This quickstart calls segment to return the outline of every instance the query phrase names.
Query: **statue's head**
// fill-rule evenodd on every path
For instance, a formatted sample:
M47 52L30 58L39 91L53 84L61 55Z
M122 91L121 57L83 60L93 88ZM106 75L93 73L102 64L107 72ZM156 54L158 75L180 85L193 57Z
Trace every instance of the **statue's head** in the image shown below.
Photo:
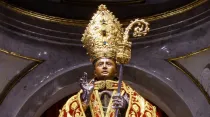
M94 74L98 81L99 80L110 80L114 79L117 75L117 66L115 60L108 58L104 58L106 57L98 59L95 63L94 61Z
M148 23L143 20L136 19L136 20L131 22L125 30L125 32L122 26L115 16L107 9L105 5L100 5L97 12L96 12L92 18L92 19L86 28L82 38L83 47L87 49L87 53L90 57L90 62L94 62L95 72L96 77L103 79L111 79L116 76L117 72L116 65L116 63L121 64L127 64L129 61L131 57L131 45L132 43L128 40L129 36L129 31L133 28L131 27L135 26L133 35L136 37L138 36L142 36L146 35L149 30Z

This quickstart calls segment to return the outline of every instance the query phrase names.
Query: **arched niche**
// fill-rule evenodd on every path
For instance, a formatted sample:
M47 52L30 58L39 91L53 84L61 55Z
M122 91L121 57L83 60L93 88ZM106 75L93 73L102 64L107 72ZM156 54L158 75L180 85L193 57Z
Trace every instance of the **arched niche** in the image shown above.
M156 105L162 110L170 117L192 117L192 115L189 109L185 103L181 98L170 86L153 75L152 75L147 71L143 69L128 65L124 67L124 81L137 91L142 96ZM83 71L88 73L88 77L90 80L93 76L93 68L91 64L86 64L84 65L79 65L73 68L70 68L67 70L54 77L54 78L39 89L29 98L21 108L16 117L39 117L49 108L54 104L60 100L79 91L79 87L78 82L79 78L83 75Z

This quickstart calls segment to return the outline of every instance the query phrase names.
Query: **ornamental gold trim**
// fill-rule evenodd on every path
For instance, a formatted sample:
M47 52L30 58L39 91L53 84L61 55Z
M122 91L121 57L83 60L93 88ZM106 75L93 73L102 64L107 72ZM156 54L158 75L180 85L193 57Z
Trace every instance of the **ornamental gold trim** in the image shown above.
M19 8L15 6L9 4L1 0L0 3L0 5L13 11L18 13L23 14L27 16L33 17L35 18L49 22L57 23L67 25L77 26L84 27L88 24L88 21L86 20L79 20L63 18L54 16L51 16L47 15L32 11L24 9L25 8ZM199 6L208 1L209 0L196 0L184 6L169 11L154 15L146 17L141 18L139 19L144 19L149 22L150 22L162 19L176 15L183 13ZM122 21L123 26L124 25L128 25L130 21L130 20L134 20L132 19L129 19ZM137 18L133 18L135 19Z
M8 82L6 86L5 86L0 94L0 106L1 104L7 95L16 84L26 75L31 71L33 70L39 65L45 61L41 60L40 60L29 57L23 56L14 52L10 52L3 49L0 49L0 52L7 54L11 56L12 56L24 59L33 61L33 62L26 66L20 73L13 77L11 81Z
M81 40L83 44L83 47L87 49L87 53L90 57L90 61L93 62L98 59L103 57L112 59L116 60L117 63L121 64L125 64L129 62L131 58L131 48L132 42L129 41L129 33L132 29L133 31L133 36L135 37L139 37L144 36L148 33L150 29L149 27L149 23L147 22L143 19L136 19L133 21L124 29L120 23L114 15L107 9L106 5L101 4L98 8L97 12L93 15L92 19L86 28L86 29L83 34L83 36Z
M143 17L142 19L146 19L144 20L151 22L157 20L163 19L169 17L183 13L188 11L199 6L208 1L209 0L196 0L188 4L173 10L168 11L158 14L147 17Z
M0 48L0 52L2 52L6 54L11 55L15 57L22 58L22 59L31 60L32 61L41 63L42 61L43 60L39 60L34 58L23 56L14 52L10 52L6 50Z
M181 71L190 78L193 82L200 90L204 95L210 105L210 97L207 92L206 92L204 88L201 84L188 70L178 62L176 61L178 60L191 57L192 56L199 54L208 50L210 50L210 47L208 47L203 49L202 49L198 51L187 54L188 55L181 56L174 58L167 59L168 62Z

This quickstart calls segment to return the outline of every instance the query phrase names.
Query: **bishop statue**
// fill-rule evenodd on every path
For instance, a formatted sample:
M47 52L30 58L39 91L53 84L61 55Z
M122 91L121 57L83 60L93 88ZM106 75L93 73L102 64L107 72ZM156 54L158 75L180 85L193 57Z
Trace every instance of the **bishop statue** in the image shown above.
M123 31L119 22L111 12L107 9L105 5L100 5L97 12L93 16L84 33L82 39L83 47L87 49L87 53L90 57L90 61L93 63L94 69L94 77L89 83L87 80L87 73L84 73L84 76L80 78L80 84L81 90L77 94L73 96L68 100L60 111L59 117L160 117L157 112L156 107L146 100L134 90L124 82L122 81L122 73L119 74L117 68L119 63L121 68L124 64L128 63L131 57L131 42L127 39L129 39L129 31L133 28L133 36L142 36L146 35L149 30L148 24L146 21L137 19L129 24L127 28ZM117 75L121 74L121 76Z

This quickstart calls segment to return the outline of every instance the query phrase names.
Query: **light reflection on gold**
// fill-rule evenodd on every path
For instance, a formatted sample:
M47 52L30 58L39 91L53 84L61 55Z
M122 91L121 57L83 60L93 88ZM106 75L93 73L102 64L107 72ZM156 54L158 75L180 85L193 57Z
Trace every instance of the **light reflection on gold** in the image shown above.
M14 86L26 75L31 71L34 69L43 62L45 61L41 60L40 60L24 56L20 55L16 53L7 51L3 49L0 49L0 52L16 57L24 59L34 61L28 65L18 74L12 78L4 88L2 92L0 92L0 104L1 104L7 95Z
M196 78L184 67L176 60L183 59L193 56L197 54L199 54L208 50L210 50L210 47L208 47L203 49L202 49L198 51L190 53L186 55L174 58L171 58L167 60L167 61L177 68L189 77L196 85L201 91L204 95L208 101L210 105L210 97L207 92L206 92L204 88Z
M3 1L0 1L0 5L18 13L33 17L50 22L53 22L62 24L67 25L80 26L85 27L88 23L88 21L86 20L82 20L68 19L59 17L51 16L43 14L28 10L21 8L16 7L7 3ZM142 18L146 20L147 21L151 22L153 21L162 19L176 15L183 13L192 9L199 6L200 5L208 1L209 0L196 0L186 5L179 8L175 9L169 11L154 15ZM128 19L121 22L123 23L121 24L128 25L132 19ZM136 19L135 17L134 19Z

